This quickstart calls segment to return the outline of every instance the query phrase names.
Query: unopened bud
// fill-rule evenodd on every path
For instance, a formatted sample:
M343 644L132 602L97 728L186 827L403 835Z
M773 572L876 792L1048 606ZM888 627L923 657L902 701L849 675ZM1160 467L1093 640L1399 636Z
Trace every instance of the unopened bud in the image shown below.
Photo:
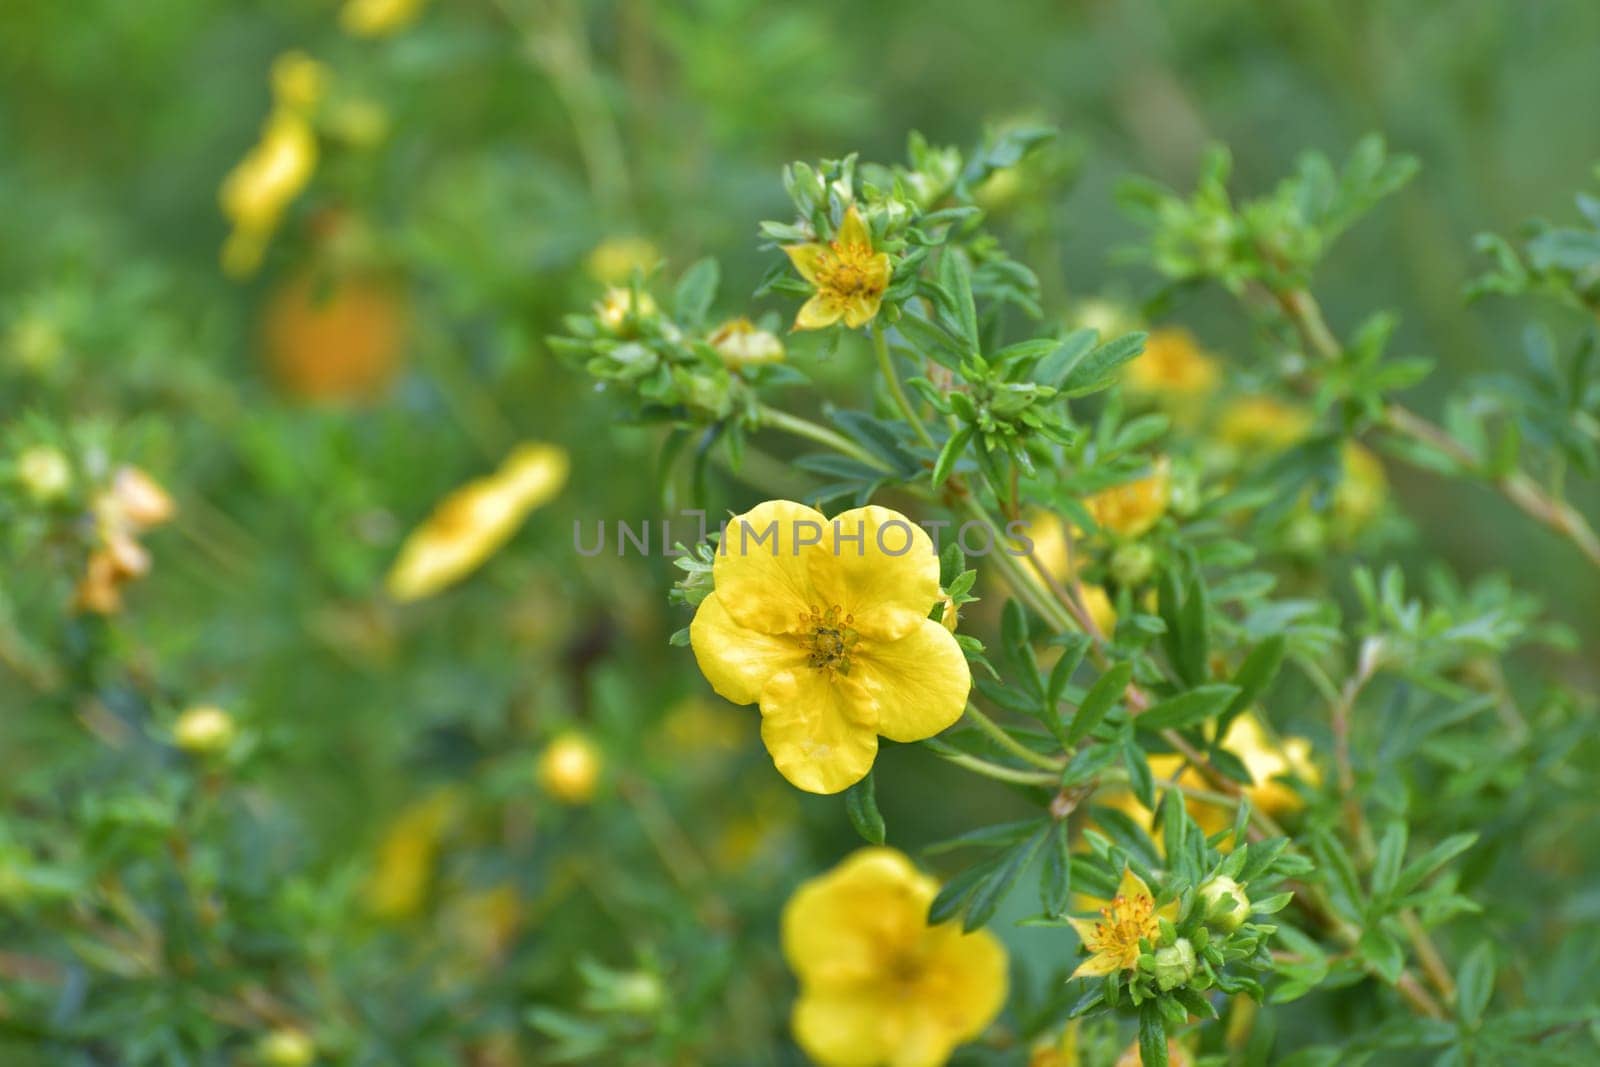
M1194 977L1196 969L1196 957L1191 941L1180 937L1172 945L1156 950L1152 973L1160 990L1167 991L1186 984Z
M174 743L181 749L194 755L209 755L225 750L232 742L236 734L235 723L231 716L221 708L211 705L201 705L186 709L179 717L173 728Z
M1209 880L1200 887L1200 895L1205 923L1216 930L1227 933L1235 931L1249 917L1250 901L1242 886L1230 877L1218 876Z
M70 487L72 479L71 465L65 454L53 446L41 445L28 448L19 455L16 462L16 475L24 490L32 500L38 503L47 503L60 498Z

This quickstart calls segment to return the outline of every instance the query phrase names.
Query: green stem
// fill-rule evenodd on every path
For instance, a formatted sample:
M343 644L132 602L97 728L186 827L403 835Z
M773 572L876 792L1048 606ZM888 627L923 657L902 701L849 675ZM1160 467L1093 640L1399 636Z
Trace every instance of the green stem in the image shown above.
M898 410L910 425L921 442L930 450L937 453L939 449L903 389L896 374L884 331L875 325L870 331L878 364L887 387Z
M924 743L940 757L951 763L986 777L1015 784L1049 786L1059 786L1060 772L1049 773L1019 770L992 763L983 759L953 750L944 745Z
M764 404L757 404L755 411L761 425L807 439L885 473L892 473L891 469L885 462L842 435L807 419L792 415Z
M1030 749L1018 741L997 723L975 707L969 704L966 709L965 714L969 721L992 739L996 744L1015 757L1038 768L1059 773L1063 765L1061 762Z

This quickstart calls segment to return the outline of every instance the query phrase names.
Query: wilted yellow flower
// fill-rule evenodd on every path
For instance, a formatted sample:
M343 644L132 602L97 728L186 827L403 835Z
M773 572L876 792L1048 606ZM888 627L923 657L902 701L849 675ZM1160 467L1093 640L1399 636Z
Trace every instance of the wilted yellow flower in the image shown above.
M1230 402L1219 417L1215 435L1220 442L1242 450L1262 450L1281 451L1302 440L1311 429L1313 418L1309 411L1269 395L1242 396Z
M345 31L355 36L376 37L391 35L407 27L417 19L428 0L347 0L340 14L340 22Z
M731 369L781 362L785 356L784 344L775 334L758 328L747 318L740 317L723 323L708 337L708 342L721 358L724 364Z
M1123 379L1125 386L1135 393L1168 400L1195 398L1210 392L1217 384L1219 372L1216 362L1204 353L1195 339L1188 331L1176 328L1155 329L1149 334L1143 353L1127 365Z
M647 272L657 265L663 258L658 247L646 238L636 236L606 237L586 256L585 269L592 279L609 286L618 286L626 282L637 272Z
M782 919L783 952L801 987L791 1018L795 1038L809 1057L824 1067L935 1067L946 1062L955 1046L980 1035L1003 1007L1007 989L1007 959L1000 941L983 929L964 935L957 924L927 925L927 910L938 889L936 881L918 872L903 854L885 847L859 850L830 871L801 885L785 906Z
M329 75L325 65L301 51L295 50L280 55L274 62L270 73L275 100L281 107L302 113L313 110L325 95Z
M554 445L524 444L515 449L494 475L473 480L447 496L423 524L406 539L387 578L386 587L392 598L404 602L431 596L466 576L491 556L510 539L530 511L554 497L564 485L570 465L565 451Z
M375 916L393 920L404 919L416 914L423 905L433 874L440 842L457 809L455 797L447 791L439 790L403 809L385 832L364 890L367 907Z
M1159 918L1176 921L1177 901L1172 901L1157 909L1151 892L1145 882L1129 868L1125 868L1116 895L1099 909L1100 918L1089 920L1069 917L1068 921L1077 933L1088 956L1078 967L1071 977L1107 975L1120 970L1135 970L1141 950L1138 944L1142 938L1154 944L1159 935Z
M64 496L71 486L73 473L69 459L60 449L47 445L36 445L26 449L17 456L15 467L17 480L30 498L39 503L47 503Z
M305 117L292 109L280 108L268 119L260 141L225 178L221 190L221 209L234 227L223 248L223 268L232 276L243 276L255 271L288 206L309 182L317 161L316 139Z
M971 682L968 664L953 634L927 615L940 599L939 562L927 533L898 512L876 506L852 509L830 521L813 508L782 500L762 503L728 525L713 566L714 590L701 604L691 625L691 643L701 670L718 693L736 704L760 703L763 741L782 775L801 789L818 793L837 793L862 778L873 765L880 734L896 741L918 741L937 734L962 716Z
M801 276L815 287L816 292L799 311L793 328L803 330L821 329L843 320L848 327L858 328L876 316L892 275L888 253L874 252L870 232L853 203L847 210L834 239L828 243L815 242L801 245L785 246L784 250Z
M1100 529L1126 537L1137 537L1152 528L1166 512L1171 492L1171 482L1168 460L1164 456L1156 461L1152 473L1142 478L1101 491L1083 502Z
M225 750L233 742L236 732L234 720L224 709L213 705L199 705L188 708L181 713L173 726L173 739L178 748L195 755L213 754Z
M658 306L652 296L647 292L640 291L636 303L634 291L630 287L614 286L606 291L602 298L595 306L595 313L602 325L609 331L620 336L633 333L634 320L656 314Z
M102 520L124 524L135 531L151 528L169 522L176 512L176 507L171 497L158 482L138 467L124 465L114 474L110 490L100 499L99 509Z
M538 781L547 794L565 804L580 805L589 802L595 794L602 768L601 752L589 738L580 733L569 731L555 738L541 754L537 769Z

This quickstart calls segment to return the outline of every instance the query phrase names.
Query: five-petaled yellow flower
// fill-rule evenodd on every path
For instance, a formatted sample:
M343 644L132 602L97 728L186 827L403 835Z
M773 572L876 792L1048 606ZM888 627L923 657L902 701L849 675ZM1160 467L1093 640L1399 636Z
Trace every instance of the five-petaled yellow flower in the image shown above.
M955 1046L978 1036L1001 1010L1007 991L1007 958L1001 943L986 930L964 935L957 924L927 925L927 912L938 883L917 871L905 856L891 848L869 848L858 851L830 871L801 885L785 906L782 921L782 949L801 987L792 1018L794 1036L808 1056L825 1067L935 1067L946 1062Z
M830 521L814 509L790 501L769 501L734 519L725 530L713 567L714 590L701 604L690 628L691 641L699 666L718 693L736 704L760 704L763 740L779 771L798 788L817 793L837 793L864 777L875 759L879 735L898 741L919 741L941 732L962 716L971 683L968 664L953 634L928 614L941 599L938 560L928 533L897 512L876 505L846 511Z
M793 327L798 330L822 329L842 320L850 328L861 327L876 316L891 276L890 258L887 253L874 252L870 232L853 203L847 210L833 240L784 247L785 252L803 278L815 287L816 292L800 309Z
M1171 479L1168 461L1164 456L1155 462L1152 473L1142 478L1101 491L1083 502L1099 528L1126 537L1138 537L1156 524L1165 513L1171 496Z
M1108 975L1121 970L1136 969L1141 938L1154 945L1159 936L1159 919L1176 920L1177 902L1173 900L1158 909L1148 885L1130 868L1125 868L1116 895L1099 909L1100 917L1096 919L1068 918L1089 956L1078 967L1071 977Z
M410 601L433 595L472 572L511 538L529 512L556 496L566 481L569 463L566 452L554 445L524 444L514 450L495 474L469 482L446 497L423 524L407 538L387 578L388 593L398 601Z

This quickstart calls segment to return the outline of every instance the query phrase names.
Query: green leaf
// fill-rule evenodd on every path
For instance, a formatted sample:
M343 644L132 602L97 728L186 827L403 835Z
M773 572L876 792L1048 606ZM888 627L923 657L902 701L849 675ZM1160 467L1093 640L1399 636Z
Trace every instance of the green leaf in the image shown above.
M1034 369L1033 380L1041 384L1057 387L1070 369L1095 347L1098 335L1094 329L1085 328L1074 331L1066 337L1053 352L1041 359Z
M1404 955L1400 943L1380 927L1373 924L1364 931L1357 946L1362 957L1374 972L1391 984L1397 981L1404 965Z
M964 255L958 248L947 247L940 256L939 275L941 285L949 295L954 318L971 351L977 352L980 344L971 277Z
M1493 945L1489 942L1483 942L1470 952L1462 963L1456 977L1457 991L1456 1013L1461 1022L1470 1027L1476 1027L1481 1021L1483 1011L1490 1001L1493 990L1496 970Z
M986 924L990 919L1009 890L1029 865L1051 830L1048 826L1039 830L1026 841L1007 852L994 867L973 889L963 915L963 929L969 932Z
M943 446L931 472L931 485L936 491L943 485L964 453L976 430L970 425L963 425L950 435Z
M1041 876L1041 905L1050 916L1060 916L1067 912L1071 903L1071 852L1066 819L1055 822L1046 849Z
M1140 714L1134 720L1138 728L1153 731L1168 729L1183 729L1203 722L1225 708L1238 693L1238 687L1227 684L1213 684L1199 687L1159 703Z
M1091 643L1087 635L1081 634L1072 634L1063 640L1064 649L1052 668L1046 687L1046 704L1052 715L1061 701L1073 675L1081 664Z
M1141 332L1124 335L1098 346L1069 367L1058 383L1054 383L1062 394L1068 397L1085 395L1110 387L1114 382L1119 368L1142 353L1148 335Z
M1068 729L1068 739L1071 744L1078 744L1093 731L1121 697L1132 677L1132 664L1125 661L1113 665L1092 685L1080 703Z
M965 353L961 341L941 325L909 310L895 324L894 329L899 332L913 351L951 370L960 371Z
M1169 1067L1169 1054L1165 1024L1161 1010L1159 1000L1150 1000L1143 1004L1140 1009L1138 1043L1141 1067Z
M1219 722L1219 735L1239 715L1249 708L1273 681L1285 658L1287 642L1283 634L1275 634L1262 641L1248 654L1235 673L1231 683L1238 688L1238 693L1223 712Z
M674 290L673 309L679 320L687 327L695 328L703 324L714 300L720 279L720 269L716 259L704 258L695 263L682 277Z
M1403 864L1409 829L1403 821L1395 820L1387 826L1378 844L1371 876L1371 888L1374 899L1383 900L1389 897L1396 885Z
M882 845L886 838L886 826L875 800L875 776L870 769L866 776L848 789L845 796L847 813L853 827L862 838L871 844Z

